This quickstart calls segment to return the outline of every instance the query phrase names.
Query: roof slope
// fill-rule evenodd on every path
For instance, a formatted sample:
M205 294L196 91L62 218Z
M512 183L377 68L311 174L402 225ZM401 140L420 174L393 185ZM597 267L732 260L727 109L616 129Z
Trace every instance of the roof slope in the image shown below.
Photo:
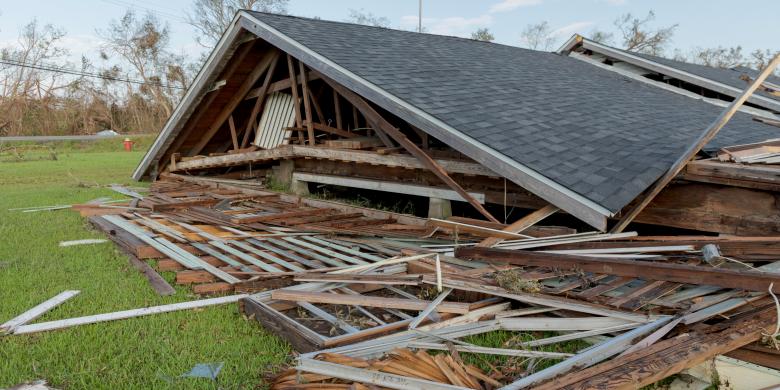
M641 83L566 56L459 38L417 33L336 22L251 12L255 18L289 38L409 104L438 119L478 142L533 170L614 213L620 210L660 177L721 111L717 107ZM714 149L727 145L759 141L780 136L780 129L752 121L748 115L739 113L707 148ZM394 112L408 121L410 113Z

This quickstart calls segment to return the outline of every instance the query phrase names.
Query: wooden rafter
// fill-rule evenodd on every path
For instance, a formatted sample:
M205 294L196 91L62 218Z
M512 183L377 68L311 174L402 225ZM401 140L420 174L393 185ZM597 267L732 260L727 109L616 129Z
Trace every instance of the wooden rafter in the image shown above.
M313 122L311 110L312 110L310 100L310 93L307 80L306 73L305 65L299 61L300 77L302 81L301 84L302 86L305 116L306 120L306 125L308 137L309 145L315 145L316 139L315 141Z
M239 88L233 95L224 108L220 112L212 123L203 135L199 142L188 152L191 157L201 152L208 143L222 126L238 105L241 103L248 92L257 81L266 71L270 66L273 60L279 53L275 50L266 54L255 68L253 69Z
M295 120L295 124L297 128L301 128L303 121L302 116L300 110L300 103L298 89L298 85L294 63L293 57L288 54L287 59L288 71L291 89L294 105ZM302 132L298 131L298 139L301 144L303 141Z
M342 96L361 112L366 119L374 128L382 131L391 137L402 146L411 154L417 158L422 164L432 172L489 220L493 222L499 222L496 218L489 213L484 207L447 174L444 168L440 165L414 143L407 138L401 131L388 122L369 104L360 96L330 79L320 75L320 77Z

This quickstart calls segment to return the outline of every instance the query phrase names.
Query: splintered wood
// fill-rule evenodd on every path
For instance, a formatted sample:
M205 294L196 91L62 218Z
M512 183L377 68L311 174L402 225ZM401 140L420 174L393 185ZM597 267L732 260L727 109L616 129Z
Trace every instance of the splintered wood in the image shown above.
M459 357L448 354L438 354L432 355L422 350L413 352L408 349L395 349L380 359L362 359L334 353L323 353L316 356L316 360L337 364L369 371L373 371L426 381L453 385L461 388L482 389L488 386L493 387L500 387L501 383L474 365L464 363ZM358 382L352 382L324 374L300 373L296 370L292 369L279 374L273 381L270 388L281 390L285 389L318 388L369 389L371 385Z

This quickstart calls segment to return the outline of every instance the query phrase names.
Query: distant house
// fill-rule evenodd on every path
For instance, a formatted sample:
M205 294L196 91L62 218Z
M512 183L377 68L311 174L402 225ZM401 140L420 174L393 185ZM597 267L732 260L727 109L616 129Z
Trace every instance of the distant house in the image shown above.
M485 215L484 205L499 204L528 208L550 204L602 231L609 221L658 179L722 110L722 106L748 84L733 71L715 70L624 52L576 37L556 54L467 39L240 10L133 176L137 179L155 177L164 171L223 174L248 166L257 171L292 160L291 181L333 184L420 195L435 199L468 201ZM753 120L754 115L768 120L780 111L780 99L765 91L750 100L752 106L740 112L704 150L713 152L724 146L762 141L780 136L780 128ZM672 226L701 229L703 224L686 224L684 213ZM690 84L713 91L692 95ZM714 223L708 231L730 232L727 227ZM681 213L699 206L687 204L676 208ZM767 229L777 229L780 223L774 221Z

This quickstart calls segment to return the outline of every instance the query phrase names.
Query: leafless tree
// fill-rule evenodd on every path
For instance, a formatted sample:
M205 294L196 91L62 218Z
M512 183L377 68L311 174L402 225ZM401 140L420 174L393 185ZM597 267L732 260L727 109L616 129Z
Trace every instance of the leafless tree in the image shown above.
M242 9L281 14L287 14L288 0L194 0L191 11L187 16L187 22L195 28L199 34L195 39L199 44L207 48L211 48L215 46L223 33L229 26L237 11Z
M354 9L349 9L349 15L346 21L352 23L386 28L390 26L390 21L387 17L374 15L374 14L363 9L358 10Z
M613 40L615 35L612 33L596 29L593 29L588 35L590 39L596 42L608 45L612 45Z
M542 21L542 22L526 26L521 33L520 38L521 43L524 47L535 50L542 50L547 51L551 50L555 40L551 35L551 30L547 21Z
M488 28L480 28L471 34L471 39L476 40L491 42L495 39L494 35L490 32Z
M678 25L676 24L666 27L662 27L654 29L649 26L655 19L655 14L651 9L645 17L641 19L632 15L631 13L627 13L616 19L614 24L618 31L621 45L624 49L653 55L662 55L665 48L671 41L675 31Z
M742 52L742 46L730 47L725 47L720 46L713 48L704 48L698 47L693 49L687 56L677 54L675 59L681 60L704 65L721 68L730 68L740 66L749 66L749 63Z
M179 98L180 90L170 87L174 86L186 87L188 83L185 71L182 67L183 59L173 55L168 51L169 37L169 27L161 22L153 14L147 14L139 19L133 11L127 11L121 19L111 21L107 30L98 32L105 41L104 51L116 54L122 62L128 64L128 75L141 79L144 83L137 90L143 96L151 98L154 103L161 108L165 118L171 114L173 105ZM117 65L117 69L121 71L123 65Z

